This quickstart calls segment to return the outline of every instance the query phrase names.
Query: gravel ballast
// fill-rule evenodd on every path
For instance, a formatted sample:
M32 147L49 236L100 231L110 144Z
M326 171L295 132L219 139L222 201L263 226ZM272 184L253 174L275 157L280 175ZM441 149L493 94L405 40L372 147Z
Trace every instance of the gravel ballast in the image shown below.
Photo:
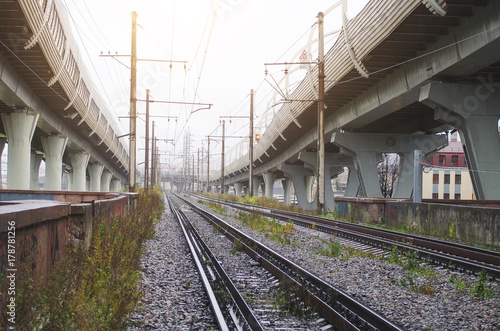
M144 296L139 306L131 318L128 330L217 330L218 326L213 317L207 296L179 225L171 212L167 207L162 219L156 225L155 238L147 242L147 251L143 257L142 264L143 268L142 285Z

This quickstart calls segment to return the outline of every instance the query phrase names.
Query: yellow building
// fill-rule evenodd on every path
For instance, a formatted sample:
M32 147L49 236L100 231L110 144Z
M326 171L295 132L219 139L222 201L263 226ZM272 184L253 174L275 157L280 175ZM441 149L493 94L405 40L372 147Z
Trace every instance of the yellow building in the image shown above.
M451 167L433 167L424 169L423 179L422 195L423 199L441 199L470 200L474 200L475 196L469 172L467 168Z
M456 140L456 135L451 138L448 146L439 151L436 156L431 159L426 160L423 173L422 194L423 199L466 200L476 200L469 171L467 167L461 142Z

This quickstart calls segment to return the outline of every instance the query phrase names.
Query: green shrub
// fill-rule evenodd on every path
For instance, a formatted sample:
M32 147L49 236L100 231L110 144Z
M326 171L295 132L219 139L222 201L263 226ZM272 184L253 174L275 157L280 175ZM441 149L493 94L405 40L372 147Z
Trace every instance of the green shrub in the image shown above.
M60 261L51 275L44 280L31 272L30 263L24 263L19 277L17 302L16 327L21 330L28 329L55 330L115 330L123 328L129 314L141 297L140 282L140 263L144 242L154 234L154 222L160 219L165 207L159 190L140 191L136 209L129 214L116 216L111 219L94 219L94 223L90 248L72 247L68 251L64 260ZM0 326L5 326L5 321L0 321Z

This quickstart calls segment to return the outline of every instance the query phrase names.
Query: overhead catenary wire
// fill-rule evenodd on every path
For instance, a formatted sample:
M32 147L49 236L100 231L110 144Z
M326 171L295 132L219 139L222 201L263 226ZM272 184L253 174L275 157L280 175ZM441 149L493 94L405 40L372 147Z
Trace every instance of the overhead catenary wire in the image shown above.
M207 55L214 26L217 13L217 7L220 0L213 0L212 5L213 8L209 9L212 14L212 18L211 22L208 36L204 51L202 62L196 85L192 102L195 103L197 99L199 86L200 84L201 78ZM194 104L190 111L188 114L186 121L183 126L179 133L179 139L186 127L193 112ZM174 142L178 139L174 137ZM202 38L202 40L205 33L204 31ZM194 66L194 60L192 64ZM197 53L195 57L196 59ZM210 18L210 13L209 15Z

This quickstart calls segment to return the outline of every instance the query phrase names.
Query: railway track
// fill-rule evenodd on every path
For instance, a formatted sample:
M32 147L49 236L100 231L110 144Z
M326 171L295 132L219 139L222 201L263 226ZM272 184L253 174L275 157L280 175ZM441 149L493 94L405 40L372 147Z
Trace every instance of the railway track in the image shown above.
M448 268L452 268L466 272L478 273L483 270L496 279L500 279L500 252L493 251L430 238L360 225L326 218L271 209L240 203L211 198L198 195L192 195L196 198L230 206L234 208L250 212L257 212L265 216L287 222L292 221L298 225L334 235L344 244L382 255L386 254L395 247L401 252L416 252L420 258L431 263Z
M398 326L365 306L347 294L323 281L307 271L239 231L219 218L182 199L182 203L190 208L175 208L170 202L172 212L178 217L192 248L193 255L197 256L199 267L205 275L207 292L214 301L212 305L220 322L221 329L262 330L266 329L301 330L327 330L331 329L342 330L401 330ZM231 267L231 263L222 257L214 255L195 228L200 225L192 225L189 219L201 218L219 228L218 232L224 235L248 255L243 265L248 266L247 270ZM302 307L303 312L308 312L309 318L297 321L297 318L284 318L274 306L269 304L267 292L285 291L286 297L285 301L291 301L293 307ZM223 299L217 299L217 294L222 292ZM212 234L204 240L216 237ZM253 298L251 303L247 302L248 297ZM231 299L226 295L231 294ZM222 250L216 247L216 251Z

